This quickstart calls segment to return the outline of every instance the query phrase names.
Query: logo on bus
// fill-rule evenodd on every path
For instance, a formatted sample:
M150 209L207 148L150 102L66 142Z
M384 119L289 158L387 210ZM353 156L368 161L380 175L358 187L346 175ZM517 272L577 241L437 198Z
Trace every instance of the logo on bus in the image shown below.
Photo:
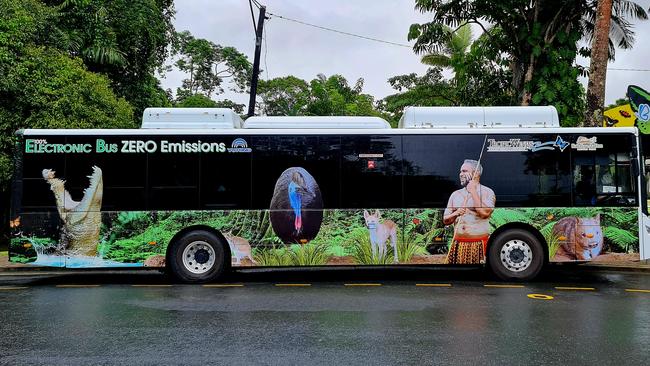
M560 151L564 151L569 145L569 143L565 141L558 135L556 139L546 142L526 140L516 139L512 139L499 141L494 139L488 139L488 143L487 152L524 152L528 151L535 152L545 150L555 150L557 147Z
M588 138L584 136L579 136L576 141L576 143L571 144L571 147L579 151L595 151L596 149L603 148L603 144L597 143L597 137Z
M229 151L227 152L236 153L248 153L252 152L252 149L248 147L246 140L245 140L241 138L234 139L231 146L233 147L226 149Z

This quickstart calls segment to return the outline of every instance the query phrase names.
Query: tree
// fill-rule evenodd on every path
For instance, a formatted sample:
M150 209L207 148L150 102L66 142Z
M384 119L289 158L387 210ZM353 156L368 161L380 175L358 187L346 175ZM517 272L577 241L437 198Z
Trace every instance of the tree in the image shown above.
M105 76L89 72L80 58L73 58L59 49L53 26L56 15L54 11L37 0L0 0L0 84L0 139L0 202L2 221L0 233L5 234L9 231L5 226L9 199L9 182L13 169L12 151L15 143L15 130L27 128L123 128L134 127L132 107L127 101L116 96L111 89L111 81Z
M495 52L502 52L510 59L511 85L516 94L520 105L539 104L550 104L556 106L565 124L574 125L582 119L584 106L583 97L584 92L576 77L583 71L574 65L577 52L577 42L588 33L589 14L595 5L595 0L576 0L559 2L547 0L510 0L498 2L487 0L443 1L425 0L416 0L416 8L423 12L432 12L433 21L422 24L412 24L408 38L417 40L414 49L417 53L439 51L451 35L445 31L444 25L454 29L464 23L477 24L488 34L489 42L484 43ZM622 15L629 15L633 3L625 0L613 0L621 4ZM626 19L622 16L617 19L620 30L624 31ZM491 25L494 29L487 33L486 24Z
M321 116L354 115L364 116L379 115L373 105L374 99L371 95L362 93L364 81L361 77L357 80L352 88L342 75L335 75L328 77L320 73L317 77L310 82L311 99L307 109L307 114Z
M287 77L275 78L267 81L260 80L258 86L258 93L262 100L260 108L262 113L266 115L281 115L292 116L305 115L311 98L311 93L309 84L305 81L294 76L285 76Z
M183 98L174 103L174 107L189 108L228 108L233 110L237 113L243 114L245 105L237 103L228 99L219 101L215 101L202 94L195 94Z
M455 74L455 78L459 79L463 78L465 60L473 42L473 36L470 24L463 24L456 30L444 25L444 29L448 34L446 41L439 51L426 54L421 58L422 63L432 66L438 66L444 68L451 68Z
M90 71L104 74L111 80L113 89L117 95L125 98L134 106L135 112L134 117L138 122L145 107L159 107L171 105L155 74L162 66L169 55L170 44L175 34L172 22L174 13L173 0L46 0L56 15L50 19L54 28L53 36L58 42L57 48L67 51L71 57L80 57Z
M174 64L179 70L188 74L188 78L182 80L182 86L177 92L181 99L188 95L201 93L210 98L213 94L220 94L224 92L223 83L227 80L232 83L232 91L242 92L248 87L252 70L252 66L246 56L233 47L223 47L205 39L198 39L192 36L188 31L177 33L177 40L174 47L175 51L180 57Z
M608 48L609 34L612 11L612 0L598 0L596 25L594 31L593 43L591 49L590 68L587 95L587 109L585 115L585 125L594 127L601 125L603 108L605 97L605 86L609 46Z
M401 118L404 108L410 106L441 106L458 105L455 95L454 87L442 77L442 69L439 67L433 67L428 69L424 76L419 76L414 73L391 77L388 81L390 84L398 93L385 97L379 105L380 109L388 114L393 124Z
M327 76L320 74L308 83L304 80L290 76L260 82L258 89L258 94L262 101L259 107L260 113L268 115L306 115L329 116L356 115L366 116L371 115L380 116L374 105L374 97L363 93L363 79L358 79L354 86L350 86L347 80L340 75Z

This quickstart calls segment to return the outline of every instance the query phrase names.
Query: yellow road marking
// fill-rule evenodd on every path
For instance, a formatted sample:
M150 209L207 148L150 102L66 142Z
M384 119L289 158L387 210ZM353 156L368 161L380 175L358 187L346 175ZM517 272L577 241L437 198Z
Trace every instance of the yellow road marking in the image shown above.
M343 286L354 287L373 286L380 286L383 284L377 283L347 283Z
M542 294L529 294L526 296L532 299L545 300L553 300L554 298L553 296Z
M244 285L242 284L206 284L202 286L208 288L218 288L235 287L244 287Z
M132 287L171 287L174 285L168 284L133 284Z
M274 285L277 287L307 287L311 286L311 284L299 283L279 283Z
M650 293L650 290L644 289L625 289L626 292L630 292L645 293Z
M557 286L559 287L555 287L555 289L560 290L564 290L583 291L595 291L596 289L592 287L567 287Z
M484 284L483 286L487 288L523 288L526 286L522 285L516 285L498 284Z
M56 287L61 288L77 288L96 287L100 287L100 285L96 284L81 285L79 284L64 284L62 285L56 285Z
M415 286L422 287L452 287L452 284L438 283L416 283Z
M0 290L15 290L28 289L28 287L0 287Z

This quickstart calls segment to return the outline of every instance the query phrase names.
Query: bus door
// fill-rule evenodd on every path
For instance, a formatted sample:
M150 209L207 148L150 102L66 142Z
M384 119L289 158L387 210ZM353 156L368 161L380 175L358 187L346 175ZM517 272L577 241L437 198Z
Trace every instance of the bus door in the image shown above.
M649 197L650 189L650 135L639 134L640 145L639 143L641 153L638 160L640 168L642 168L639 175L639 184L641 196L640 203L641 212L640 214L639 241L640 260L650 260L650 215L648 208L650 205Z

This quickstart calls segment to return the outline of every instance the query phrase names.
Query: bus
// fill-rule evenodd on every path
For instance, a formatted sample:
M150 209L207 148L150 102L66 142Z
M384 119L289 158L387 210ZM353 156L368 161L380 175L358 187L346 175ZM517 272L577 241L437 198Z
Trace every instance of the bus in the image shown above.
M307 266L412 266L423 265L486 266L502 280L531 280L549 262L625 262L650 258L650 232L642 140L636 128L560 128L554 107L408 107L397 129L379 117L252 117L244 121L229 109L146 109L140 129L25 129L18 132L12 193L10 261L36 265L74 268L141 267L164 269L186 284L213 281L232 268Z

